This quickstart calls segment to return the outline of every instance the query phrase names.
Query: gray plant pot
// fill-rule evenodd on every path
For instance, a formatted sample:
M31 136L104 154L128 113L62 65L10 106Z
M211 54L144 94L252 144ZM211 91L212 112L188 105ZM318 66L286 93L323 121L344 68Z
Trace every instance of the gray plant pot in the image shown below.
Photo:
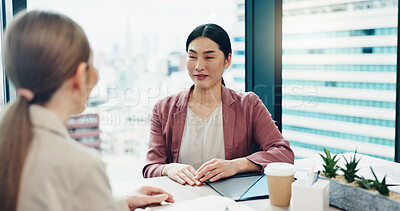
M357 187L352 186L330 179L328 179L330 182L330 205L334 206L341 209L352 211L375 211L379 210L386 211L400 211L400 203L385 196ZM328 178L319 178L322 179L326 179Z

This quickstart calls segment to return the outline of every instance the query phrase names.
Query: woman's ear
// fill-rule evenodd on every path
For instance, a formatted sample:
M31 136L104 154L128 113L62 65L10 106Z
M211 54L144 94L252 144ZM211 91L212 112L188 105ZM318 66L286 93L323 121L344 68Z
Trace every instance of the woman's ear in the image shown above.
M228 69L231 63L231 54L230 52L228 56L225 60L224 69Z
M78 91L82 91L83 88L85 83L86 83L87 77L87 71L86 71L88 67L86 62L81 62L78 66L75 73L71 79L72 79L72 86L74 90Z

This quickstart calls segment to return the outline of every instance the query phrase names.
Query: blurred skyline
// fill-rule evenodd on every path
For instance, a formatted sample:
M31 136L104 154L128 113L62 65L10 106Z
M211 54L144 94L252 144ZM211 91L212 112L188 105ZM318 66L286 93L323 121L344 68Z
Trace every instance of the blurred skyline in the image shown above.
M235 11L235 4L230 0L222 0L214 1L210 0L196 1L171 0L167 1L159 0L118 0L114 1L96 0L90 0L80 1L76 0L64 1L32 0L27 2L27 6L29 10L47 10L60 12L70 17L83 27L88 37L94 51L101 52L108 54L112 53L115 45L120 46L126 44L127 33L131 34L131 40L133 50L138 49L142 49L141 42L142 38L147 36L159 38L159 49L163 49L161 53L168 53L172 51L184 51L186 38L193 29L197 26L206 23L215 23L223 27L229 32L236 17L232 15ZM189 10L186 8L194 8Z
M29 0L26 7L30 11L35 10L54 11L67 15L81 25L87 35L93 50L94 63L99 73L99 81L91 94L85 114L98 114L99 128L85 125L76 126L73 131L84 132L87 136L80 134L74 135L80 137L78 141L89 146L97 146L100 141L100 150L106 162L116 161L107 167L111 180L118 179L118 175L133 175L131 168L132 163L143 166L148 143L150 131L149 123L153 106L157 100L171 94L176 93L188 88L193 84L186 70L186 56L185 47L187 37L196 26L207 23L216 23L225 29L230 36L232 44L232 66L223 75L228 87L244 91L244 0L194 1L173 0L169 1L155 0L142 1L136 0L99 1L89 0L82 1L72 0L60 0L56 2L49 0ZM116 159L127 155L129 161ZM90 136L99 132L99 137Z

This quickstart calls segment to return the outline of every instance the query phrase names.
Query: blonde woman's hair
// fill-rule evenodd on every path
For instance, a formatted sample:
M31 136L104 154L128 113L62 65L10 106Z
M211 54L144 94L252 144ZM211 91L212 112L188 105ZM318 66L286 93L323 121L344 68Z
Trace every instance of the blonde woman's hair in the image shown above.
M30 101L23 97L19 97L8 105L4 111L0 120L0 210L17 210L18 196L23 166L33 138L32 125L29 113L29 104L43 104L49 101L57 89L68 79L73 76L79 64L88 61L91 50L86 36L82 28L70 18L57 13L38 11L20 12L10 24L6 30L3 42L3 60L6 73L17 89L24 88L31 90L34 94L34 98Z

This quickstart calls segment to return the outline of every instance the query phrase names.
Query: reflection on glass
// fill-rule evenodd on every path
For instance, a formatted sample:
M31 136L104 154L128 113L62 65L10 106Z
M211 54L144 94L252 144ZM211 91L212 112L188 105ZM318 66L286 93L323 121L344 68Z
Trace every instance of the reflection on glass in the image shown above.
M356 150L360 153L389 160L394 160L395 111L396 89L397 17L398 0L336 1L283 0L283 63L282 67L283 81L283 110L282 119L284 136L291 142L297 158L315 156L317 151L322 151L325 147L335 153L348 152Z
M242 52L232 56L232 66L224 72L224 79L227 86L235 90L244 91L244 4L244 0L221 0L217 1L209 0L200 1L162 0L125 0L109 1L87 0L83 1L75 0L59 0L56 4L49 0L27 0L28 10L40 9L57 11L69 16L81 25L87 34L93 49L95 65L99 72L99 82L91 95L85 115L73 118L70 122L70 130L73 137L77 140L86 145L100 150L108 166L108 173L112 181L134 178L141 178L141 168L144 163L148 144L149 130L149 120L153 106L157 100L168 95L181 91L190 87L192 83L186 71L186 57L185 46L186 38L193 29L200 24L212 22L222 26L230 35L234 52Z

